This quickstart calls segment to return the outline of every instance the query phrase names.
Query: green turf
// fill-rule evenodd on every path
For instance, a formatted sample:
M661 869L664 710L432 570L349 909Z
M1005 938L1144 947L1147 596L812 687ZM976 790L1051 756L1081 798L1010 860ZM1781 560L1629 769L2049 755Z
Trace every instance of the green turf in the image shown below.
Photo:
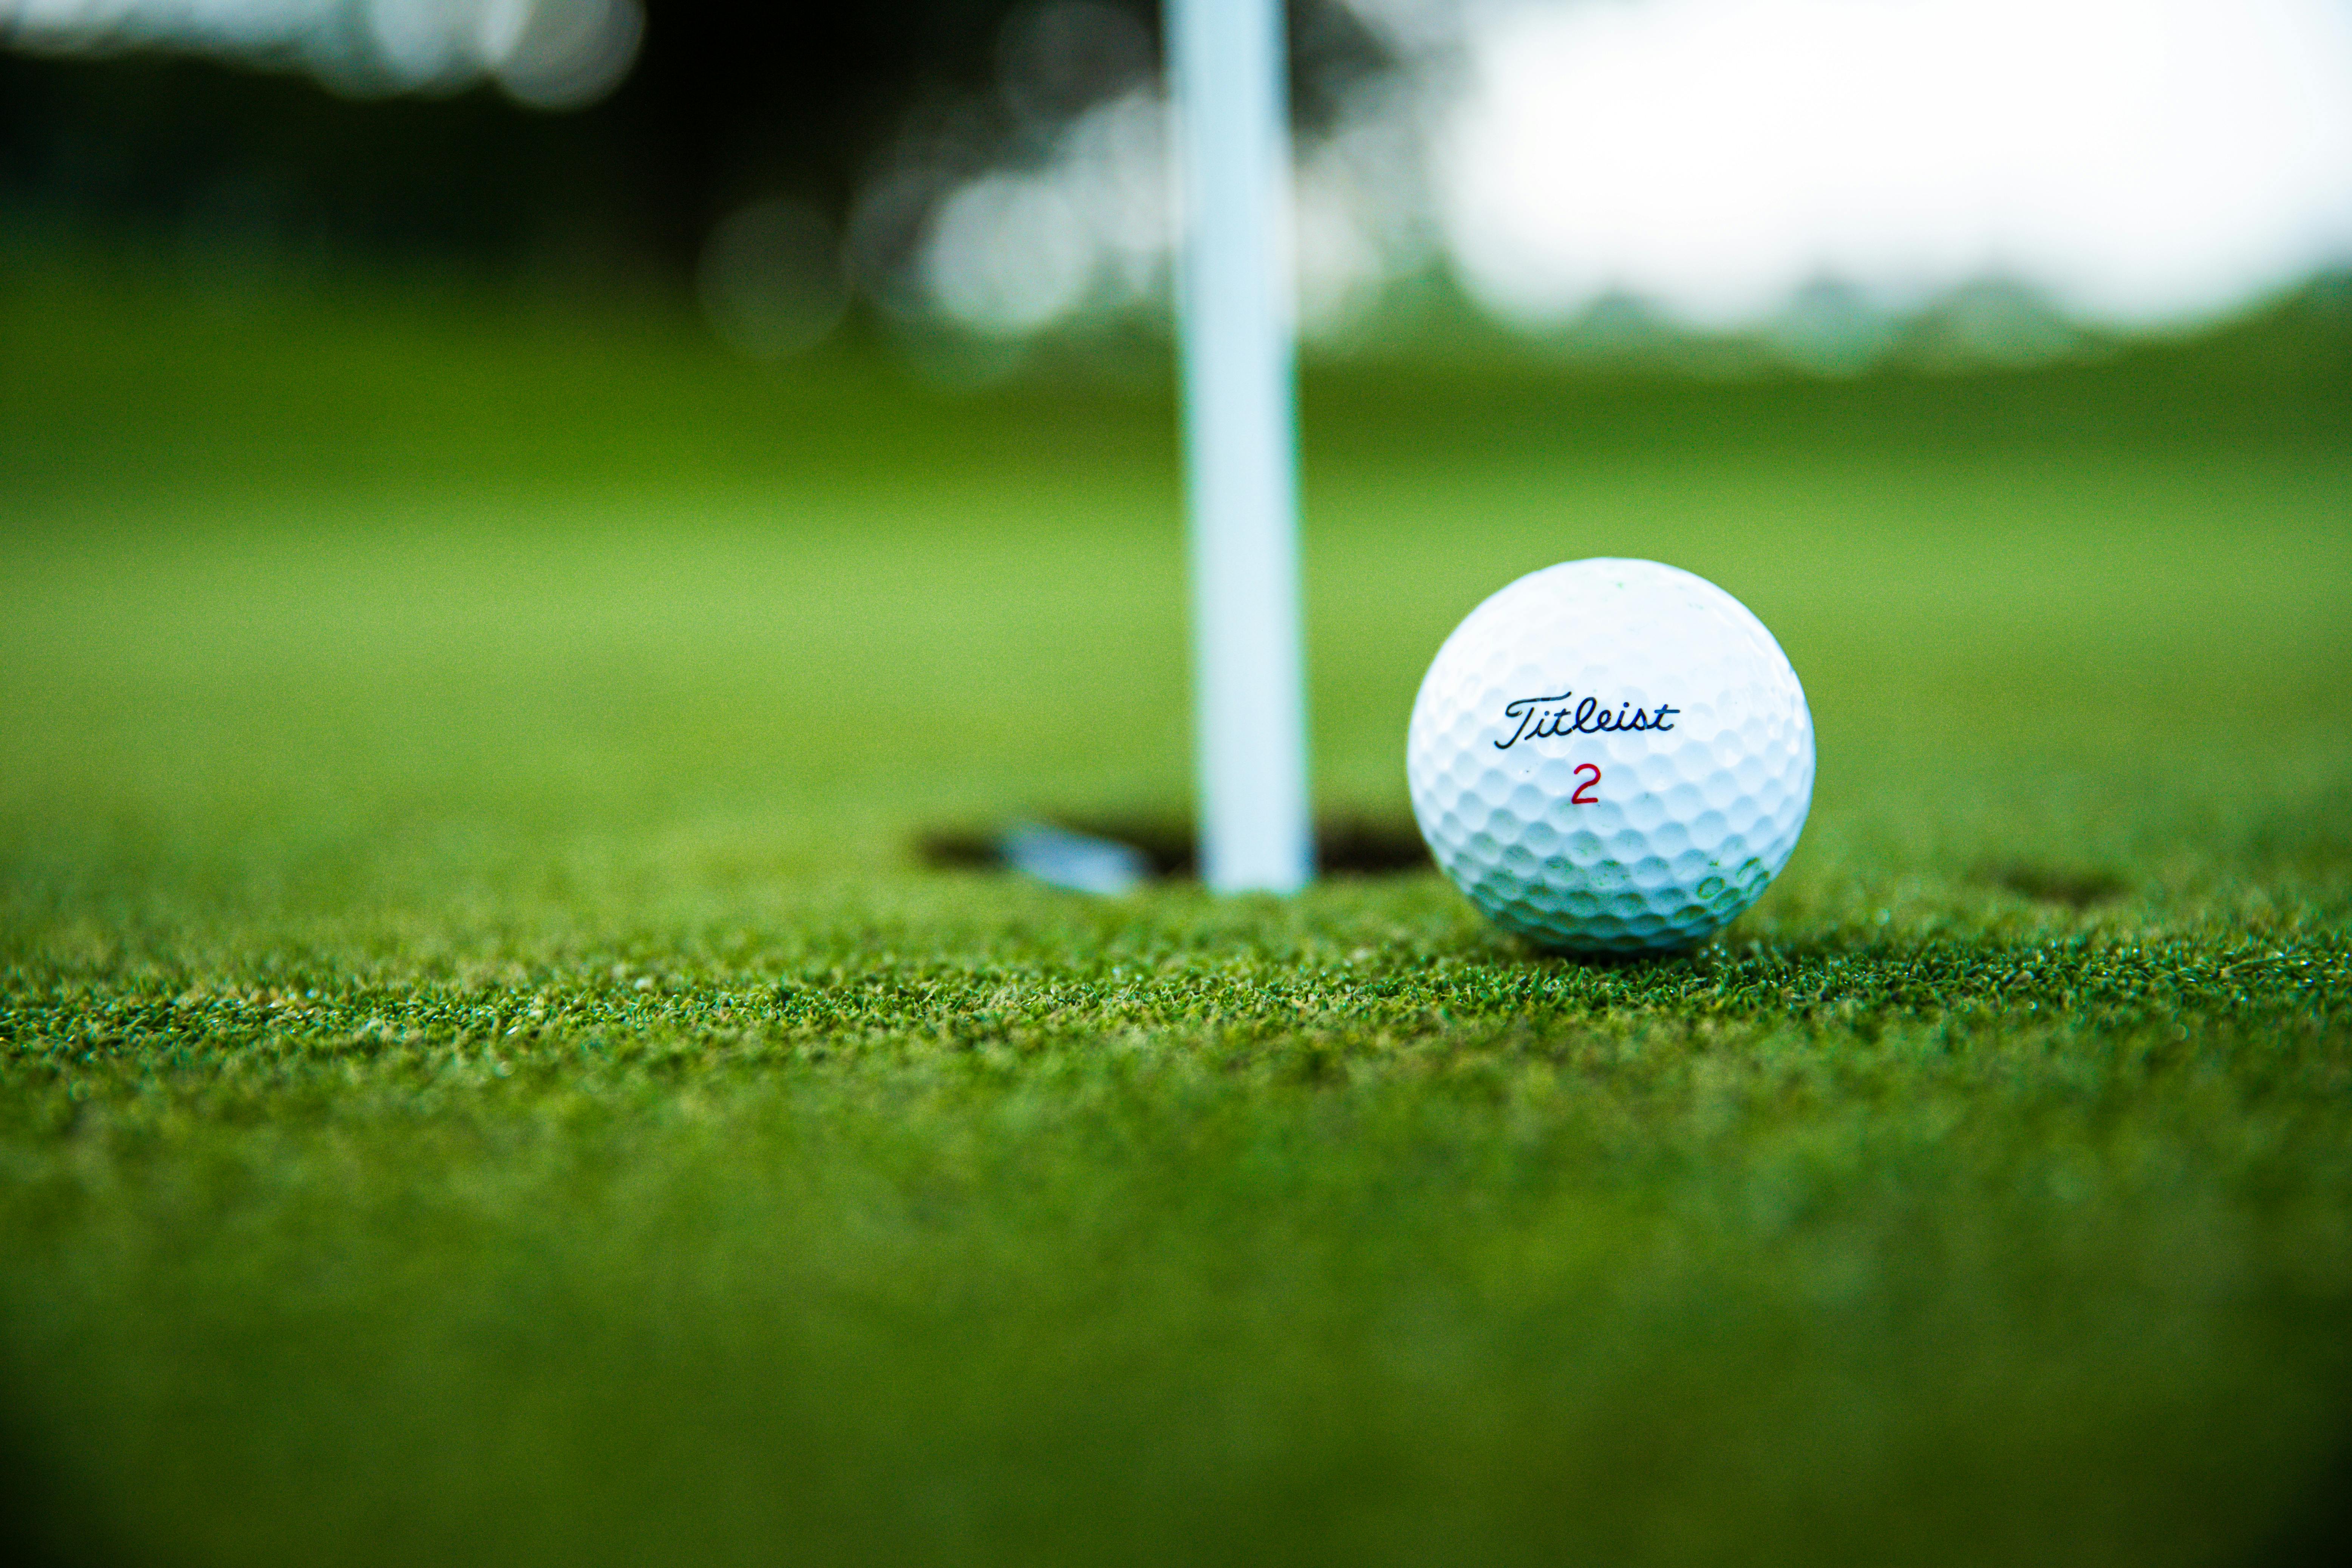
M667 317L377 293L218 297L53 266L0 303L0 1416L68 1538L144 1562L2214 1563L2278 1549L2342 1446L2352 1400L2352 358L2341 323L2306 310L2222 340L2021 376L1717 385L1573 380L1503 361L1327 368L1309 380L1309 560L1318 794L1329 809L1395 816L1404 712L1434 645L1476 598L1525 569L1580 553L1655 554L1721 581L1779 631L1814 703L1822 760L1814 818L1783 880L1717 943L1687 959L1599 968L1536 956L1484 928L1433 874L1328 881L1296 900L1215 900L1181 884L1108 902L916 863L919 834L1032 811L1170 812L1186 795L1181 558L1165 397L1068 374L978 397L919 393L858 352L779 374L724 363Z

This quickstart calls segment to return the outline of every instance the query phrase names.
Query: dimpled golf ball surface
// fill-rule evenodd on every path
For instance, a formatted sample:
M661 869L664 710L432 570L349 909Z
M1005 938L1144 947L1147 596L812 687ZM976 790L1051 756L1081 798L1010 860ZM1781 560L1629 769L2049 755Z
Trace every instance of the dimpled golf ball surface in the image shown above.
M1665 951L1695 944L1749 907L1790 858L1808 814L1814 768L1812 725L1799 679L1769 630L1736 599L1700 577L1654 562L1597 558L1558 564L1515 581L1476 607L1441 647L1419 690L1409 729L1407 775L1416 818L1439 866L1481 910L1505 928L1552 950L1593 953Z

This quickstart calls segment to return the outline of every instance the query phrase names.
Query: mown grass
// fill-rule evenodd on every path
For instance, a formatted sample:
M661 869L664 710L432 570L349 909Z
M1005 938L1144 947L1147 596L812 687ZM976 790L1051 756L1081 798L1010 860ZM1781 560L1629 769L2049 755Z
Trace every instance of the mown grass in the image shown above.
M1776 627L1809 687L1822 739L1816 816L1783 881L1719 942L1685 959L1589 967L1515 947L1428 874L1328 880L1296 900L1215 900L1183 883L1105 902L918 861L923 831L1036 810L1168 812L1185 796L1181 552L1164 398L1050 383L961 398L910 391L856 355L780 377L722 363L668 326L401 298L244 300L236 318L152 282L48 277L7 307L0 699L0 1387L43 1525L71 1552L148 1561L1116 1561L2230 1563L2317 1552L2352 1390L2351 543L2341 329L2294 313L2227 340L2016 376L1722 387L1576 380L1511 365L1321 372L1309 384L1310 561L1319 793L1335 811L1395 816L1402 719L1426 657L1469 604L1520 570L1581 553L1657 554L1723 581Z

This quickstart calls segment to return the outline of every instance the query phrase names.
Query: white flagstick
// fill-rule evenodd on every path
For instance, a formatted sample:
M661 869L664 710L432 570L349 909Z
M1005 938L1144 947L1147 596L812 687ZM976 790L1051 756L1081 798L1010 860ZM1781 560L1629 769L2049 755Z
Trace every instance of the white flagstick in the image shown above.
M1179 285L1189 509L1202 879L1213 890L1297 890L1313 876L1298 574L1289 165L1281 0L1171 0L1168 15L1185 235Z

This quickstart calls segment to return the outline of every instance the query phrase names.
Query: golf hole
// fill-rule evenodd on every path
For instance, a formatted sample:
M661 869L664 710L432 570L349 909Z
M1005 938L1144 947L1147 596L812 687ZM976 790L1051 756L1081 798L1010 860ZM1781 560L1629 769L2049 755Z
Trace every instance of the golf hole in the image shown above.
M948 827L923 833L915 846L919 862L934 869L1013 869L1087 891L1116 892L1147 882L1196 878L1196 828L1189 819L1175 816L1057 815L992 827ZM1318 868L1325 876L1379 876L1429 869L1433 863L1417 826L1410 818L1347 815L1319 817L1315 825Z

